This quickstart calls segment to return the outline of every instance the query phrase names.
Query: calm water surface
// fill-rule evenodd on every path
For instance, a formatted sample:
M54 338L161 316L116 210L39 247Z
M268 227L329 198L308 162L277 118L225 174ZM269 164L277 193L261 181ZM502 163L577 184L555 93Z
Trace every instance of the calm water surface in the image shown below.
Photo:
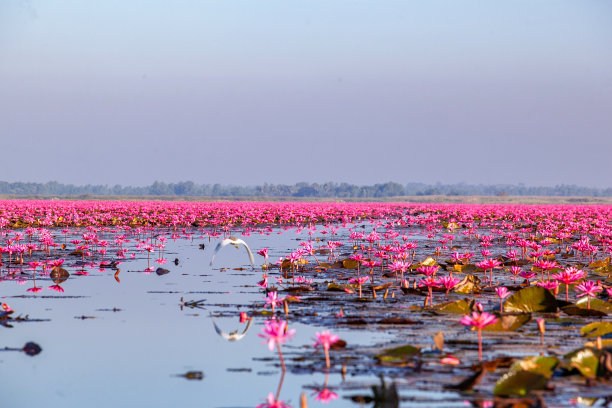
M208 265L217 242L196 234L192 238L169 239L166 245L167 268L171 273L162 276L143 272L148 262L142 253L120 264L120 284L114 280L114 270L89 269L90 276L74 275L76 258L67 256L67 250L57 255L67 258L65 266L73 274L63 285L64 293L47 290L53 283L49 278L37 279L37 285L46 288L35 295L25 290L32 285L31 279L21 284L15 280L1 282L2 298L20 315L47 321L17 323L11 328L0 327L3 346L20 347L28 341L36 341L44 350L33 358L17 352L0 352L1 407L106 407L110 406L157 407L252 407L263 402L270 392L276 393L281 375L276 354L269 351L256 334L261 331L265 317L259 315L243 340L229 343L214 332L211 315L215 315L216 324L228 332L245 327L238 322L238 312L263 310L263 292L255 285L261 278L261 271L218 270L221 266L231 268L247 266L248 258L243 248L226 247L217 255L213 268ZM307 392L310 407L324 405L314 399L315 388L323 385L326 376L322 371L294 373L289 370L284 377L279 399L299 407L299 394ZM344 382L336 365L329 377L327 385L341 396L325 406L342 407L358 405L343 396L368 393L367 387L379 380L363 370L355 376L350 366ZM295 238L308 239L303 235L277 229L269 235L254 234L244 238L254 250L269 247L272 260L285 255L300 244ZM291 323L298 333L284 348L287 358L313 352L312 343L315 332L329 327ZM352 346L384 344L391 336L381 331L368 332L330 327ZM181 296L186 300L204 300L202 308L181 308ZM203 371L203 380L189 380L179 375L190 371ZM419 394L416 390L413 397L418 406ZM462 405L455 394L450 398ZM204 250L199 249L199 243L207 244ZM174 258L180 258L178 267L173 262ZM255 254L257 263L264 259ZM322 358L321 350L315 356Z

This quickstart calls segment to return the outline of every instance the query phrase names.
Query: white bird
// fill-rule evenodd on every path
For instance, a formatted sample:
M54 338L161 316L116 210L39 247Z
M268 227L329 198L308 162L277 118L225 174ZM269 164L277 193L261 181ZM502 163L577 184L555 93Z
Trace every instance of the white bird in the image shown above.
M244 245L249 256L250 262L253 268L255 267L253 254L247 244L241 239L231 236L225 239L219 243L216 247L209 265L212 266L215 257L218 251L223 247L230 244L235 246L237 249L239 245Z
M228 333L223 332L216 324L213 319L213 324L216 332L223 338L231 342L241 340L246 334L250 327L252 323L253 319L249 319L247 323L246 327L242 333L238 334L238 330Z

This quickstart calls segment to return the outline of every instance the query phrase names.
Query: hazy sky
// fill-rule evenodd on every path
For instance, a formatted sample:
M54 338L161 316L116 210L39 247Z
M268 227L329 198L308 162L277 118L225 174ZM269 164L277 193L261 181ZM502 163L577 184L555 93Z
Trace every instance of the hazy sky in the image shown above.
M390 181L401 182L567 184L612 187L612 0L486 1L387 0L167 1L0 0L0 180L94 184L148 185L156 180L247 185L331 181L367 184Z

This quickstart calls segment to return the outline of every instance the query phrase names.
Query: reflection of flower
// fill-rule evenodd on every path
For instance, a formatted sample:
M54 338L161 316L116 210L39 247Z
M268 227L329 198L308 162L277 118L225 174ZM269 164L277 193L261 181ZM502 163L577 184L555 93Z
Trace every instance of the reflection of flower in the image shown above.
M338 398L338 394L332 391L327 388L324 388L319 391L316 391L314 394L316 395L315 400L324 403L328 403Z
M48 289L63 293L64 291L64 289L59 285L51 285L53 286L49 286Z
M27 291L30 292L36 293L41 291L45 288L39 287L33 286L35 287L29 288L28 287Z
M273 393L269 393L268 396L267 401L262 404L257 405L256 408L291 408L291 406L283 401L277 400L279 401L276 400Z

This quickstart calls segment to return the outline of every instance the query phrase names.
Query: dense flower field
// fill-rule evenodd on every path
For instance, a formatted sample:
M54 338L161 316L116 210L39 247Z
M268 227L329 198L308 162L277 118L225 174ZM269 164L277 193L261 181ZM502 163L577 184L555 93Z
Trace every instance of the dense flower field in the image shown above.
M0 201L0 281L32 282L25 291L34 295L44 290L63 292L62 284L72 275L87 275L93 271L113 270L119 282L119 264L138 258L147 260L143 272L150 273L168 262L165 252L167 240L200 238L248 248L255 236L294 232L301 239L294 249L284 252L280 248L254 247L253 252L259 257L253 265L262 299L240 315L240 323L250 325L255 318L264 324L260 335L271 350L277 350L282 371L304 369L284 359L280 347L295 334L289 320L335 328L346 324L356 328L387 325L393 330L411 325L445 328L426 334L436 338L431 350L401 344L360 358L375 372L395 377L427 367L443 370L452 366L468 379L457 384L453 377L445 378L445 387L461 393L477 387L485 372L496 372L495 379L472 404L483 404L496 398L525 397L526 404L536 406L555 377L584 379L584 385L607 384L612 372L612 320L612 278L612 206L585 206L466 205L351 203L182 203L172 202ZM314 370L349 370L354 351L328 330L316 334L316 347L324 349L325 363L313 362ZM494 333L513 333L517 344L543 346L538 352L524 357L503 349L510 344ZM463 325L475 331L469 343L443 341L444 337L464 331ZM6 301L0 322L8 327L18 323L10 304ZM317 391L317 400L333 401L338 395L327 385ZM278 394L270 394L261 407L284 406ZM326 318L307 312L313 306L328 313ZM547 330L559 333L546 349ZM390 390L383 399L392 401L398 393ZM45 287L35 284L37 279L54 283ZM487 337L495 339L489 344L494 353L488 356ZM570 328L562 318L573 318ZM231 235L242 239L226 240Z

